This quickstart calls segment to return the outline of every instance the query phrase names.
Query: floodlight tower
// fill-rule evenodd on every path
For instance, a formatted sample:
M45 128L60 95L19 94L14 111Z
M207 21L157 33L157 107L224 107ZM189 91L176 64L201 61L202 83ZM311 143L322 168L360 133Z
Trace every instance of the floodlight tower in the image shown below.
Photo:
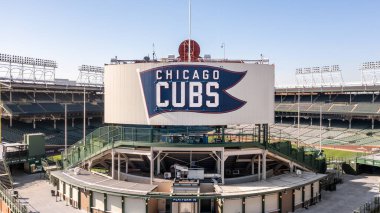
M77 81L80 85L87 86L103 86L104 82L104 68L102 67L92 66L86 65L82 65L78 67L79 73L79 75Z
M57 67L56 61L52 60L43 59L27 57L5 54L0 53L0 78L18 82L44 83L53 83L55 80L55 70Z
M342 73L340 68L339 65L332 65L330 66L314 67L298 68L295 73L298 86L303 87L312 87L321 86L319 87L328 86L342 86L344 83Z
M359 68L360 72L361 70L362 84L365 85L375 85L379 83L378 81L380 73L380 61L375 61L371 62L364 62Z

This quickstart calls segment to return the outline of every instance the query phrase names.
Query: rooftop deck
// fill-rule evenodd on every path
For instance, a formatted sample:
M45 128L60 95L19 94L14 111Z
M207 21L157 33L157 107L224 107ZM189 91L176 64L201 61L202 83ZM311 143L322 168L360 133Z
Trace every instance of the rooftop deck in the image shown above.
M295 173L289 174L285 174L271 177L264 181L260 181L228 185L221 185L215 186L215 191L220 194L224 196L242 195L247 194L252 195L269 194L273 192L283 191L287 189L297 188L301 186L309 184L324 178L327 175L323 174L319 174L310 172L304 172L300 175L296 175Z
M138 183L123 181L114 180L109 177L102 175L95 174L85 170L81 170L79 175L75 175L73 170L67 170L65 171L52 171L51 175L65 182L67 182L73 185L89 188L96 190L106 191L111 193L130 194L141 195L145 195L154 190L158 185L154 185Z

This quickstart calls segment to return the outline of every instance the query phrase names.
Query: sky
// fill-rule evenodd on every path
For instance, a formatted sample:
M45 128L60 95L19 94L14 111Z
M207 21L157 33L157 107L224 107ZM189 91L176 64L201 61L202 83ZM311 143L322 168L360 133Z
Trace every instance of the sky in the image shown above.
M225 43L226 59L259 59L261 53L275 65L277 85L288 85L295 84L295 68L340 64L345 82L360 81L360 72L357 67L364 61L380 61L380 16L378 11L380 1L372 0L321 0L315 1L291 0L192 0L192 37L201 45L201 55L211 54L212 58L223 58L223 50L220 44ZM154 43L158 58L165 57L169 54L178 54L178 44L188 38L188 0L67 0L63 1L53 0L0 0L0 12L2 19L0 26L0 53L17 55L54 60L58 62L57 78L68 78L76 81L78 74L78 66L84 64L102 66L115 56L121 59L141 59L147 55L152 55L152 44Z

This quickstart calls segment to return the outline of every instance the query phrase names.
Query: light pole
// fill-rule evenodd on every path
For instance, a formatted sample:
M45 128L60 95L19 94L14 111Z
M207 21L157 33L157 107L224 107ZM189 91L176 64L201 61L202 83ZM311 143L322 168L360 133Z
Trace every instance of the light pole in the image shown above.
M221 45L221 49L222 47L224 52L223 60L225 61L226 59L225 54L225 50L226 46L224 41Z
M320 125L319 140L319 154L317 155L320 155L322 151L321 149L322 139L322 103L320 106Z
M86 87L84 84L83 103L84 106L83 107L83 137L84 147L86 144Z
M65 157L67 160L67 103L65 103L64 108L65 112L63 113L65 113L64 130L65 131L64 134L65 150Z

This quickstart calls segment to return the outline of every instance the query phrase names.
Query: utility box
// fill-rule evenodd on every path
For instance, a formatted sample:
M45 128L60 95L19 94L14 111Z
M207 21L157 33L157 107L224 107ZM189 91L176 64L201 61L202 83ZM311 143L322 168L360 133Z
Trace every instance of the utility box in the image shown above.
M204 178L204 170L203 168L195 169L191 169L191 167L188 171L187 179L188 177L188 179L199 180L203 180Z
M28 149L29 155L28 153L29 158L40 158L41 156L45 156L45 134L41 133L35 133L31 134L25 134L24 137L24 143L28 145Z
M31 134L24 134L24 144L28 144L28 161L24 163L24 171L30 173L34 173L42 171L41 158L45 157L46 154L45 149L45 134L41 133L35 133Z

